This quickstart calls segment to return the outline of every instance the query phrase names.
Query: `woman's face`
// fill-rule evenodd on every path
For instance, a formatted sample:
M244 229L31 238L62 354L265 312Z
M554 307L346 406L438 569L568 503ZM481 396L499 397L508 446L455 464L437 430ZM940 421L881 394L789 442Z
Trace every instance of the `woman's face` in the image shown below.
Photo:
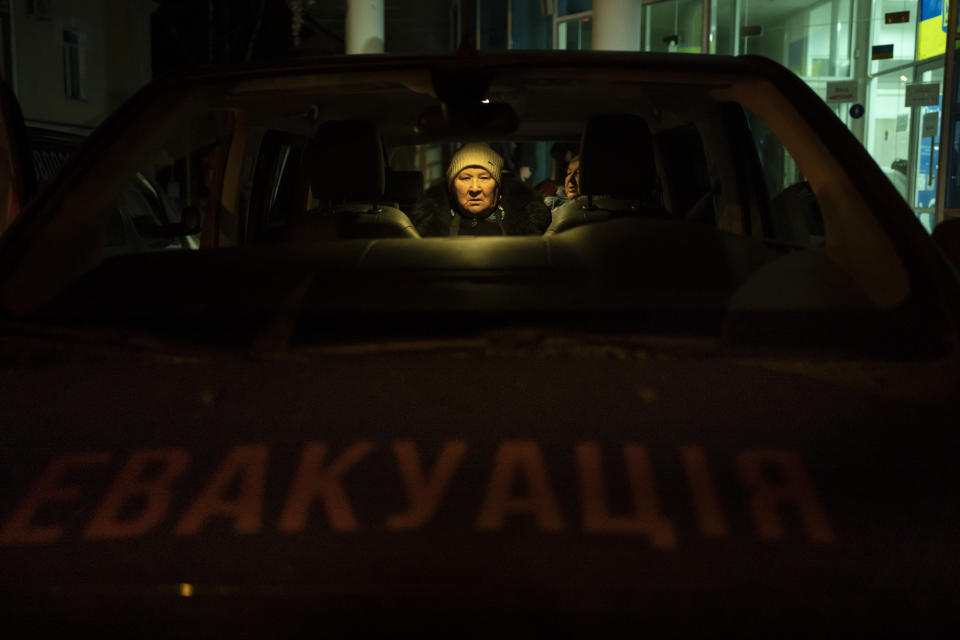
M495 204L496 182L488 171L478 167L467 167L457 174L453 181L457 202L462 209L469 214L477 215L493 208Z
M580 195L579 186L579 171L580 159L577 155L569 163L567 169L567 173L564 180L565 193L568 198L575 198Z

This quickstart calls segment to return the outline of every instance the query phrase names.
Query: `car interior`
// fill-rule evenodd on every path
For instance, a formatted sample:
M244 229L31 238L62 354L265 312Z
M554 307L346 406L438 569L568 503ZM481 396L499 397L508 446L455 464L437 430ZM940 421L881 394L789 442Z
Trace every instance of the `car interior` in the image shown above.
M123 162L103 163L90 171L110 171L114 193L130 186L130 169L158 188L175 212L198 207L203 217L186 244L171 230L170 242L130 242L128 251L106 250L109 228L92 213L82 233L91 238L59 279L7 281L4 295L13 308L72 314L147 318L172 308L219 310L256 309L268 315L280 307L355 319L357 313L454 314L463 321L463 311L488 317L550 317L552 323L592 313L591 327L619 324L675 332L680 326L735 342L765 337L796 344L798 335L849 343L849 313L857 317L858 334L887 348L906 339L888 332L918 299L893 240L836 155L774 82L729 70L642 68L546 66L493 68L477 62L474 69L370 69L209 79L176 109L158 110L157 131L120 149ZM581 153L581 197L552 212L552 221L542 236L424 238L409 215L428 189L439 184L451 156L463 143L479 141L502 145L532 144L545 158L551 145L566 144ZM119 293L144 280L189 286L145 296ZM564 164L553 158L545 171L562 190ZM109 209L108 188L83 197ZM45 239L47 250L56 250L62 231ZM767 332L769 316L790 321ZM528 198L547 200L528 185ZM520 181L507 166L504 180Z

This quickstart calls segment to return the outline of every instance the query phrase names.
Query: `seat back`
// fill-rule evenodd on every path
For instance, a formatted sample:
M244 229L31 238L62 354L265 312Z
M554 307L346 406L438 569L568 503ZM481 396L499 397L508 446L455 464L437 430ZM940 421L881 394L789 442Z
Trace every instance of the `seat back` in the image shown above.
M636 201L641 204L660 204L659 183L652 136L648 126L642 117L626 114L608 114L594 117L586 124L581 141L580 188L582 194L590 196L605 196Z
M423 194L424 188L424 182L423 173L419 171L396 171L388 169L386 175L385 200L389 202L395 202L400 209L407 209L413 206Z
M814 193L808 182L804 181L789 186L772 199L770 205L771 222L774 239L803 246L822 246L824 232L821 212Z
M287 240L306 241L337 239L391 237L419 237L408 217L399 209L383 204L385 188L385 166L382 142L375 123L361 120L326 121L318 129L303 155L303 170L307 174L313 194L319 205L289 230Z
M304 153L303 164L309 178L314 197L324 205L333 206L347 202L375 203L383 199L385 184L385 172L383 149L378 130L373 122L357 120L329 121L320 125Z
M581 140L580 163L580 190L582 195L553 211L553 220L545 235L550 235L575 226L627 215L641 215L646 217L669 218L660 201L659 180L651 132L643 117L627 114L610 114L595 117L588 121Z

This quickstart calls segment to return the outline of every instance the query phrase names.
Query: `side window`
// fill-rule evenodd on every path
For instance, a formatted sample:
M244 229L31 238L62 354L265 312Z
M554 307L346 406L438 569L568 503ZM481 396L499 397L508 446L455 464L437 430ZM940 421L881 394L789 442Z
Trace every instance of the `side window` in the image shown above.
M288 226L298 211L302 211L305 207L307 192L301 173L301 160L307 140L300 136L277 131L268 131L263 135L256 162L253 189L251 197L250 217L255 238L267 238Z
M701 137L695 125L691 124L659 133L656 137L657 148L662 169L665 204L675 219L679 219L715 225L716 219L714 196L717 189L710 175Z
M154 151L150 157L139 163L133 176L113 202L103 238L103 253L105 257L121 254L170 249L195 249L199 247L203 221L212 199L219 200L217 182L221 179L224 150L229 141L231 130L230 119L224 111L209 114L187 125Z
M126 253L174 248L190 248L189 238L179 238L172 229L172 207L162 196L156 184L138 172L134 180L120 195L114 204L104 243L104 256Z
M793 158L765 122L750 111L745 109L751 133L763 173L764 184L769 200L767 208L770 215L764 224L764 236L770 239L811 248L821 248L824 244L824 225L815 195Z
M142 172L146 177L156 182L159 189L169 200L175 211L173 219L179 221L181 212L188 208L198 209L203 216L210 208L210 200L219 197L219 182L222 178L223 165L226 160L226 152L232 133L232 120L229 113L216 111L208 113L185 126L155 154L154 164Z

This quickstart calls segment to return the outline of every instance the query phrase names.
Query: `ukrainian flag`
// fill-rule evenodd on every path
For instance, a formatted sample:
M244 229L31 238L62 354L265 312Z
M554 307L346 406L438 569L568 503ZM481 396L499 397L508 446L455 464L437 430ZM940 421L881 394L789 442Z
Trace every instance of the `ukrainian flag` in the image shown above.
M920 10L920 19L918 31L917 54L917 59L921 60L945 53L947 24L949 0L922 0Z

